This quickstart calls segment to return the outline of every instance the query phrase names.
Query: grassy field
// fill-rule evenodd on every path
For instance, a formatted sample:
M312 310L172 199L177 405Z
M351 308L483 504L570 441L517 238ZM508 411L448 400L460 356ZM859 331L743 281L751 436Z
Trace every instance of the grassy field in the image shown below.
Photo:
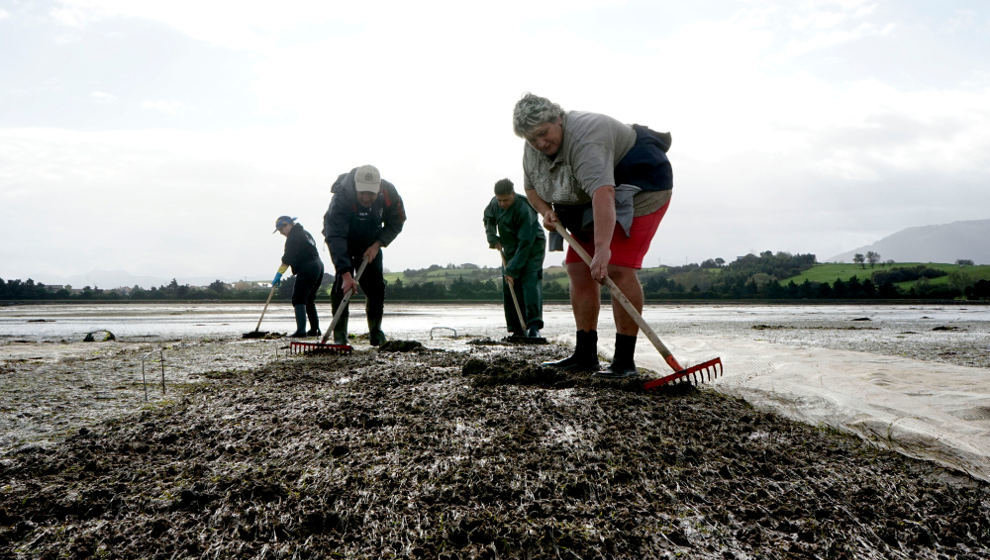
M878 265L874 266L849 263L823 263L815 266L799 275L782 280L780 284L785 285L792 281L799 285L807 280L813 282L826 282L830 284L839 279L845 282L855 276L860 280L869 279L874 271L889 270L896 268L912 268L918 266L923 266L944 271L947 275L929 281L932 285L944 284L950 282L950 275L955 272L960 272L968 276L972 281L985 280L990 281L990 265L962 265L943 263L898 263ZM910 286L913 282L900 283Z
M483 268L446 268L426 269L413 271L389 272L384 274L386 281L392 283L399 279L405 285L433 282L438 284L449 285L460 277L467 281L481 281L490 280L499 281L501 274L501 267L487 267ZM559 284L563 287L567 286L567 274L561 266L553 266L544 269L544 282L554 282Z
M948 274L942 277L926 280L930 286L949 285L958 273L966 275L968 284L983 280L990 281L990 265L961 265L945 263L928 263L904 262L871 266L851 263L826 263L818 264L798 275L779 281L782 286L792 281L799 285L807 281L832 284L837 280L846 282L855 276L861 281L868 279L877 271L889 271L896 268L912 268L920 266L942 270ZM499 281L502 269L493 266L481 267L445 267L436 266L425 269L385 273L386 280L391 283L401 280L402 284L408 286L429 282L448 286L459 278L470 282ZM675 275L673 279L683 285L699 285L705 288L711 285L717 274L722 273L721 269L695 269ZM560 266L552 266L544 270L544 290L549 283L556 284L565 291L568 286L566 271ZM644 268L638 274L644 283L651 277L661 272L669 273L668 267ZM916 280L896 284L901 290L908 290L920 281Z
M484 281L490 279L498 279L501 273L500 268L495 267L475 268L439 268L397 272L388 272L384 274L386 281L392 283L400 279L404 285L432 282L439 284L448 285L460 277L467 281Z

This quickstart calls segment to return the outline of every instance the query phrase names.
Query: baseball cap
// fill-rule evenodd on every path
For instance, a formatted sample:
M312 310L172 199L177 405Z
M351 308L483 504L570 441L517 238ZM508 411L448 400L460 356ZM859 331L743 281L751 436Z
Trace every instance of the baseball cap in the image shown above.
M381 181L380 174L377 168L371 165L365 165L358 168L355 173L355 186L357 192L371 192L376 194L380 191Z
M277 232L282 227L289 224L294 224L297 218L284 215L278 217L275 224L275 229L273 233Z

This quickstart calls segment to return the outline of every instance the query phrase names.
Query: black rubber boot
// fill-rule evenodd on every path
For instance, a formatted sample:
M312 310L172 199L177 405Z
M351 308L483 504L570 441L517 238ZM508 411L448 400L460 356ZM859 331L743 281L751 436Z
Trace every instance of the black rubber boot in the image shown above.
M383 344L387 341L387 337L381 329L381 319L374 320L368 319L369 333L369 343L373 346L379 346Z
M307 336L318 336L322 335L319 325L319 320L315 305L307 306L307 314L309 321L310 327L311 327L309 331L307 331Z
M300 338L306 336L306 306L302 304L294 306L295 318L297 327L296 332L292 333L289 337Z
M552 367L575 373L582 372L590 373L598 371L600 368L597 352L597 330L585 331L578 330L575 335L577 340L574 353L569 357L562 360L550 362L543 362L541 366L548 367Z
M625 378L638 375L634 360L635 348L637 337L633 335L625 335L616 333L615 351L612 362L609 367L594 374L596 377L611 378Z
M344 345L348 344L348 337L347 333L348 321L348 315L346 310L333 328L333 336L334 344L339 345Z

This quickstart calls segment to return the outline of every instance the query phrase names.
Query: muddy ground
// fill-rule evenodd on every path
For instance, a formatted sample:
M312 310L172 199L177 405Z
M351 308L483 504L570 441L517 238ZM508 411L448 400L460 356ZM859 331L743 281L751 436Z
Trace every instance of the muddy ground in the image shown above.
M248 342L239 339L208 338L127 342L15 341L0 345L0 462L8 452L27 446L50 446L82 427L132 412L143 406L168 402L188 388L208 380L217 372L254 367L285 355L284 343L277 340Z
M85 427L53 445L23 445L0 460L0 558L990 558L990 486L868 445L853 437L789 421L710 391L687 388L645 393L634 383L605 383L535 367L536 361L566 355L557 345L516 347L480 342L464 352L423 349L414 344L337 356L281 357L259 367L202 371L182 391L130 413Z

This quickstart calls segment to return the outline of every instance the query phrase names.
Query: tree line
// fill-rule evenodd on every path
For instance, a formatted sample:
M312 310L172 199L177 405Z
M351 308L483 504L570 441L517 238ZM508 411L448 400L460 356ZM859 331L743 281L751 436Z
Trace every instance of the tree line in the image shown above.
M900 268L889 263L881 269L833 282L781 282L781 278L793 277L817 264L815 255L765 251L759 255L747 254L728 264L722 259L709 259L699 264L649 269L640 272L646 300L803 300L858 299L881 300L912 299L951 299L990 300L990 281L972 281L961 271L950 273L922 265ZM204 288L180 284L174 279L168 284L147 289L137 286L127 289L104 290L87 286L81 290L55 289L29 279L25 281L0 279L0 300L139 301L174 301L197 300L242 301L264 300L269 292L261 284L238 289L218 280ZM464 271L465 275L455 275L448 281L435 280L411 282L417 273L404 272L405 282L400 278L386 284L386 297L391 300L422 301L485 301L498 302L502 300L502 282L496 277L478 278L479 266L467 264L455 266L448 264L447 270ZM567 300L566 273L556 269L546 271L543 283L545 301ZM290 299L295 279L291 276L282 280L276 291L276 299ZM320 298L326 298L334 277L325 273ZM910 282L910 288L901 288L898 283ZM949 275L948 281L931 281Z
M712 260L680 267L667 267L642 279L646 298L657 300L663 299L788 300L868 299L872 300L927 299L949 300L954 299L983 300L990 299L990 282L983 280L974 281L961 271L949 272L922 265L899 267L888 261L882 269L865 272L862 278L854 276L846 280L838 279L831 282L817 282L806 280L799 284L793 281L783 282L779 279L793 277L817 264L815 255L765 251L759 255L748 254L727 265ZM856 264L874 266L879 260L879 254L871 252L868 258L856 259ZM949 277L946 282L930 282L945 276ZM897 284L909 282L911 286L904 288Z
M5 281L0 277L0 300L53 300L86 301L94 300L105 301L177 301L200 300L266 300L269 290L255 285L238 289L220 280L216 280L206 287L179 284L175 278L165 285L146 289L139 286L127 288L103 289L96 287L86 286L80 290L73 290L71 286L61 287L48 286L42 283L37 283L30 279L23 281L15 279ZM294 282L294 277L289 277L281 282L276 290L278 298L290 298ZM325 274L322 287L328 287L333 282L333 277Z

